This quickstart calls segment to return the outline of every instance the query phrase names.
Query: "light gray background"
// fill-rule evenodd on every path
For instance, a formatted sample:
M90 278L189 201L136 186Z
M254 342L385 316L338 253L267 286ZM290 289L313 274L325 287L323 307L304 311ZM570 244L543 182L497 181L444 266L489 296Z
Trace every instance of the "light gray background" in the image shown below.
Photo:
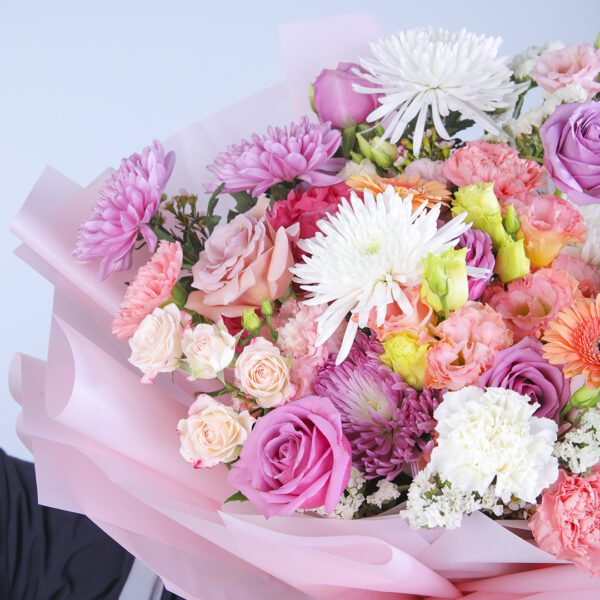
M49 284L11 254L18 241L8 232L8 226L45 165L49 164L81 184L87 184L106 167L116 165L121 157L143 148L152 138L165 138L184 127L282 79L283 73L278 46L278 24L340 14L368 12L380 18L388 31L427 24L503 36L503 54L513 54L532 44L557 39L567 42L592 42L600 28L600 0L519 0L473 1L391 0L250 1L152 0L46 1L0 0L0 171L1 175L0 228L0 446L13 455L29 457L13 431L18 408L7 391L7 371L12 357L17 350L39 357L45 357L51 306L51 289ZM310 40L297 39L297 44L310 44Z

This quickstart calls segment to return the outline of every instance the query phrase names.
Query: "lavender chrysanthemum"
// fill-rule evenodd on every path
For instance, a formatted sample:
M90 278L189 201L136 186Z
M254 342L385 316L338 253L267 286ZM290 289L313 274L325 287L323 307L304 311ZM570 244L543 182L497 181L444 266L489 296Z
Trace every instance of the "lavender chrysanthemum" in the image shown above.
M431 443L429 436L436 424L432 415L442 399L438 391L426 390L420 393L403 382L401 378L382 363L373 353L374 347L361 339L365 335L360 333L347 359L338 366L332 358L319 373L315 387L317 394L330 399L341 414L343 430L351 445L354 465L369 479L380 477L395 478L406 464L414 463L422 453L428 451Z
M254 134L250 140L243 140L240 144L229 146L226 151L221 153L212 164L207 167L225 186L224 191L229 192L251 191L256 198L275 184L286 181L302 180L313 186L324 186L340 182L341 178L334 175L343 168L346 160L333 157L341 142L341 132L332 129L329 122L317 124L309 123L308 118L304 116L299 123L293 123L284 128L269 127L266 135L261 136Z
M175 155L172 151L166 154L161 143L155 140L151 146L145 148L141 155L136 153L121 161L121 165L111 176L102 187L87 220L80 226L76 246L73 255L79 262L89 262L101 258L100 275L103 280L113 272L127 269L131 266L133 249L140 234L153 252L156 246L157 238L149 225L151 220L158 210L163 192L174 167Z

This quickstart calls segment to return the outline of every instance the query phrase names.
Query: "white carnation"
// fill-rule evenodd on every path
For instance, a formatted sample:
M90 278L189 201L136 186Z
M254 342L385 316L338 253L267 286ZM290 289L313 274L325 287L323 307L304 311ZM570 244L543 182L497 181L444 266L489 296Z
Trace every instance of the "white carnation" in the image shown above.
M558 462L552 453L558 427L553 420L532 416L539 406L536 402L531 405L529 397L521 395L514 391L502 388L488 388L484 390L474 386L468 386L457 391L445 393L443 401L433 414L437 424L438 441L431 457L431 467L442 479L451 483L453 487L466 493L475 492L482 496L494 481L497 495L507 504L513 496L529 502L534 502L543 489L555 481L558 475Z

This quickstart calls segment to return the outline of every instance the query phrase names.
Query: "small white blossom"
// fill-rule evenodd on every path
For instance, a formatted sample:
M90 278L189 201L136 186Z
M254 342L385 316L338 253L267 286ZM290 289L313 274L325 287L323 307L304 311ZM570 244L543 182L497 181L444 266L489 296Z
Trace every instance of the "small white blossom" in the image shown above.
M600 462L600 408L595 407L586 411L581 420L578 426L567 433L562 441L556 444L554 453L556 457L567 465L571 472L578 474L586 472Z
M531 46L521 53L514 56L508 66L513 72L515 79L521 81L525 79L530 75L531 71L537 63L542 53L546 51L554 51L562 48L565 46L559 41L547 42L542 46Z
M349 520L353 518L355 514L362 506L365 501L365 497L363 493L366 481L362 474L356 469L352 467L349 481L345 491L340 500L333 513L329 515L325 512L324 507L320 507L314 510L300 510L297 512L309 512L323 516L345 520Z
M400 492L397 485L387 479L383 479L377 482L377 490L366 498L367 503L381 509L383 505L399 498Z
M499 517L503 511L502 506L497 503L493 485L481 496L473 492L464 492L445 481L434 475L429 466L416 475L409 489L408 494L407 508L399 513L402 517L407 519L411 527L416 529L442 527L448 529L454 529L459 527L464 516L483 509L492 511Z

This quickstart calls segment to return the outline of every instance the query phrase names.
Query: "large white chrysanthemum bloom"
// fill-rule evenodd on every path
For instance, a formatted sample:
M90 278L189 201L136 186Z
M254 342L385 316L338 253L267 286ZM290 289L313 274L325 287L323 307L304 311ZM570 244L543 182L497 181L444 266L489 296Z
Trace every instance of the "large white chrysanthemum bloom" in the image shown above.
M367 73L356 73L379 88L355 85L356 91L368 94L381 94L379 101L381 105L369 115L368 122L381 121L385 128L384 137L395 143L400 140L407 125L416 118L413 140L415 156L419 153L429 109L438 134L447 139L450 137L441 119L453 111L473 120L487 131L500 135L500 130L490 114L497 110L511 109L524 86L513 82L505 60L497 56L502 39L468 33L463 30L456 33L429 27L402 31L371 43L372 58L361 59L360 63Z
M337 213L319 221L320 231L312 238L298 243L306 255L303 262L292 268L296 281L309 294L306 305L329 305L318 319L318 332L317 345L322 345L338 328L351 313L337 361L341 363L347 355L359 327L366 327L371 311L375 308L378 327L383 324L388 304L395 302L404 313L410 315L413 309L402 287L420 284L423 276L423 260L428 253L438 254L455 246L461 234L471 226L464 223L465 214L460 215L438 229L440 205L428 210L424 204L413 210L412 196L402 199L390 185L383 194L374 195L368 190L364 190L364 202L353 191L349 202L344 198Z
M433 414L437 424L437 444L432 453L430 464L432 470L463 492L476 492L482 496L494 481L495 493L505 503L509 503L513 496L533 504L541 492L556 480L558 473L558 461L552 454L557 435L557 425L552 419L532 416L540 404L530 402L529 397L505 388L488 388L484 390L474 386L468 386L457 391L445 393L443 401Z

